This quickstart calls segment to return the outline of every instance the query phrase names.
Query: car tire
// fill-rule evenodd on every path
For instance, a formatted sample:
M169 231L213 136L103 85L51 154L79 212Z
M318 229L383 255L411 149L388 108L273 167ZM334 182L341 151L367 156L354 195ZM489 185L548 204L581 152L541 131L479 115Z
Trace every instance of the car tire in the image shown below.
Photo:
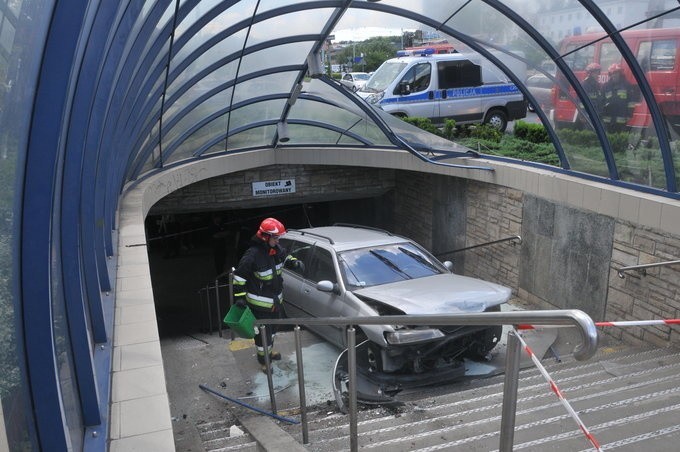
M352 86L352 91L355 92L359 89L355 86Z
M508 120L507 115L503 110L497 109L493 109L488 112L484 121L484 124L488 124L498 130L502 133L504 133L507 127Z
M466 353L466 356L474 360L486 360L488 354L501 340L503 327L500 324L483 330L480 334L481 337L474 342L468 349Z

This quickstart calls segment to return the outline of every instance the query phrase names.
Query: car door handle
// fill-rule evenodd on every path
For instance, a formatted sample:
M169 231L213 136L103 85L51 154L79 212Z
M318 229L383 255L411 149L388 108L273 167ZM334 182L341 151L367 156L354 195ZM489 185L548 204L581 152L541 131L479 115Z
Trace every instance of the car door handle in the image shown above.
M442 90L441 95L442 99L446 99L447 97L447 90Z

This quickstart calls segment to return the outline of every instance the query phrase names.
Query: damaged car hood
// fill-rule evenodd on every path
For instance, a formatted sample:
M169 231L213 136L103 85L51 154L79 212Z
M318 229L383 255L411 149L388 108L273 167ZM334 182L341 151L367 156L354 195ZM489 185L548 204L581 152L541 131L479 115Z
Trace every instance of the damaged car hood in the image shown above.
M446 314L470 312L484 312L487 308L507 302L511 294L511 290L501 285L473 278L452 274L442 274L432 276L402 281L355 290L355 295L368 298L389 305L410 315L435 314Z

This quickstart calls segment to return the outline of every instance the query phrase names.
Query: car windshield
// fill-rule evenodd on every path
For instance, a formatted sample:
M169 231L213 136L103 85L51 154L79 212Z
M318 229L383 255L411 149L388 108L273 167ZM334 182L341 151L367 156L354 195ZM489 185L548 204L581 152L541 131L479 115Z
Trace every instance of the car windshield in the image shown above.
M367 80L370 78L368 74L366 73L358 73L354 75L355 80Z
M343 252L338 255L344 281L349 290L435 275L444 272L442 266L431 256L409 242L385 246L365 248Z
M407 65L407 63L402 61L397 61L395 62L384 62L373 75L367 83L362 90L363 91L376 93L385 90L390 84L402 71Z

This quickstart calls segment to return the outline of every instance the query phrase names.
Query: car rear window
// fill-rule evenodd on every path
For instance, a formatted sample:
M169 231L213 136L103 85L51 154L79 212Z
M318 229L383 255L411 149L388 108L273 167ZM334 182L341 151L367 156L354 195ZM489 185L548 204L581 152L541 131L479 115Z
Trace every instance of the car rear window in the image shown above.
M443 273L442 266L431 256L424 253L410 242L386 246L365 248L343 252L338 255L345 283L350 290L360 288L425 277Z

